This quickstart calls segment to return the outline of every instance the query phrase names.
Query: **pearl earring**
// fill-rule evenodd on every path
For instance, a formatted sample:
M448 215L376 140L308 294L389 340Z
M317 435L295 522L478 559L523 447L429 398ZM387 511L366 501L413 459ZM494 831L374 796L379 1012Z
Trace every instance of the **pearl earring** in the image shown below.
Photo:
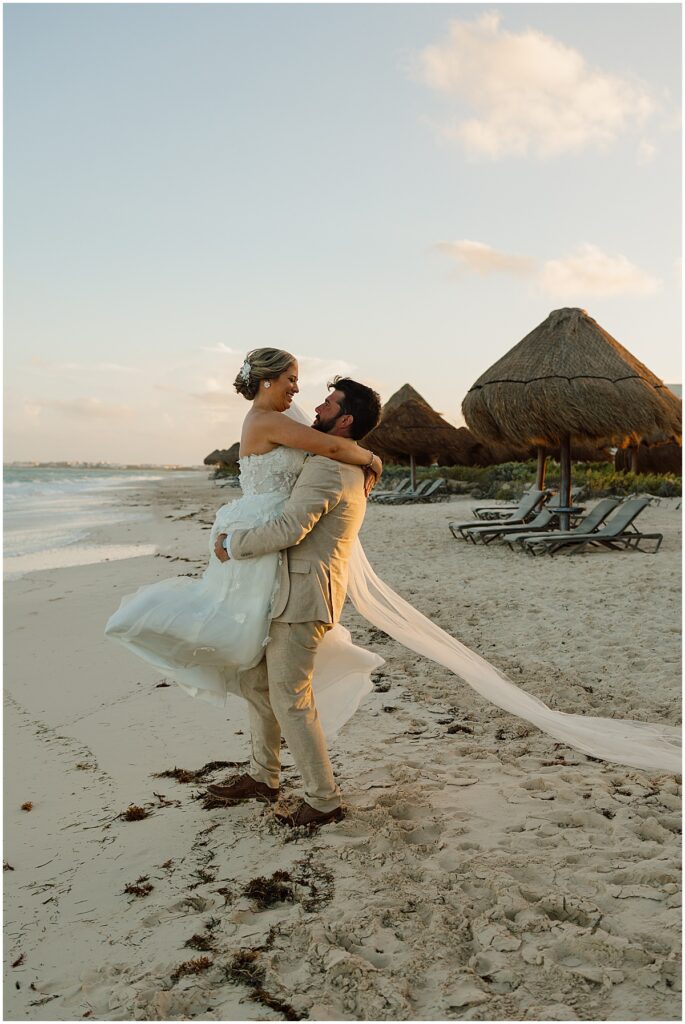
M271 387L271 382L267 380L267 381L264 382L264 388L267 389Z

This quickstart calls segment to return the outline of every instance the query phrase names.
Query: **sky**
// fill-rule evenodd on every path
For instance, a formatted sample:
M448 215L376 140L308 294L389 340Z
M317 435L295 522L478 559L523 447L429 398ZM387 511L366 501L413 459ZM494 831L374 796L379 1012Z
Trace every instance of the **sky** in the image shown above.
M5 460L59 460L191 464L238 439L247 404L231 387L246 352L261 345L285 348L299 357L303 408L310 413L334 373L349 374L377 388L384 400L407 381L455 425L462 425L461 402L474 380L556 308L579 305L666 383L681 382L681 9L679 4L4 4L5 291Z

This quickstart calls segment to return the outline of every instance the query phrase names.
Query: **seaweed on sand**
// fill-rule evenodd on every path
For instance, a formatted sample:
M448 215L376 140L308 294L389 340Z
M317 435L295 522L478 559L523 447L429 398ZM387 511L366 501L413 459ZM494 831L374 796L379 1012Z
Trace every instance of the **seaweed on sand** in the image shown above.
M334 889L334 878L331 872L321 865L314 862L314 854L311 852L295 863L291 871L276 870L271 877L259 877L252 880L243 888L242 894L253 900L261 911L281 902L299 902L306 912L314 912L332 900Z
M314 862L314 852L309 852L305 857L296 862L297 873L292 877L297 886L309 889L309 895L298 897L305 911L314 912L324 906L332 900L334 893L334 875L322 865Z
M124 887L124 893L140 897L147 896L155 888L148 880L149 876L140 876L135 883L127 883Z
M131 804L126 811L117 816L120 817L127 821L134 821L141 820L151 815L150 812L144 808L137 805Z
M221 769L236 769L248 763L246 762L210 761L200 768L196 770L191 770L177 767L157 773L153 773L153 777L160 778L172 778L181 783L201 782L207 776Z
M229 964L225 969L227 980L244 984L253 989L251 999L283 1015L286 1020L299 1020L304 1018L296 1012L292 1006L270 995L264 988L266 969L260 961L260 951L257 947L252 949L242 950L233 956Z
M288 884L291 880L291 876L289 872L281 870L276 870L271 877L260 876L247 883L243 890L243 894L254 901L260 909L265 909L279 902L291 902L295 899L292 885Z
M203 884L214 882L216 879L215 875L211 874L206 868L201 868L193 872L193 875L199 880L188 887L192 890Z
M210 935L203 935L199 933L196 933L184 943L184 947L189 947L201 951L214 951L214 938Z
M198 974L208 969L212 966L213 962L209 957L199 957L182 963L178 965L171 975L171 980L175 982L185 975Z

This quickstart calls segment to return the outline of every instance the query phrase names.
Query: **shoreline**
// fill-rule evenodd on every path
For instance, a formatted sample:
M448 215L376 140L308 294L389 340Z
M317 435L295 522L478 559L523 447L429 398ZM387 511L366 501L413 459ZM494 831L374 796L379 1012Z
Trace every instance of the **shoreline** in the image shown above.
M285 834L261 805L205 809L203 785L231 774L228 766L187 784L153 774L221 761L243 764L249 755L247 713L239 700L219 712L162 683L162 675L103 637L104 623L123 595L176 572L201 574L207 555L207 534L217 508L240 493L197 478L144 483L121 495L122 506L150 516L96 529L89 543L154 545L158 552L133 559L43 570L6 584L5 822L6 962L25 961L6 971L5 1005L8 1019L170 1019L282 1019L283 1013L251 998L254 989L226 976L235 953L252 951L269 997L313 1019L679 1019L679 779L591 760L485 702L444 669L407 651L347 609L342 620L358 641L387 659L370 694L331 750L348 809L346 820L311 836ZM361 535L369 559L387 584L529 691L561 710L675 722L678 717L680 516L668 499L644 512L644 528L665 532L661 553L655 556L607 551L575 558L535 559L459 543L449 536L448 519L466 519L473 502L463 498L443 505L370 507ZM290 873L289 898L262 909L245 893L249 882L279 870ZM180 965L206 955L206 970L173 978ZM294 800L298 782L286 752L285 797ZM120 816L131 803L149 809L147 820L126 822ZM145 876L154 889L142 897L123 890ZM207 940L205 952L184 944L199 934Z
M70 494L58 475L41 481L34 480L5 482L8 487L40 488L48 486L52 491L45 500L44 520L52 525L50 517L55 516L55 525L36 535L26 532L17 546L17 537L22 535L17 526L25 515L31 519L27 504L28 495L17 495L26 508L16 506L17 497L13 492L13 500L5 498L5 554L3 568L3 580L8 582L34 572L136 557L155 553L153 545L113 544L98 538L107 536L114 526L150 517L148 513L123 512L121 507L128 504L125 492L144 484L162 481L164 477L133 477L123 474L121 483L115 476L95 476L94 484L83 490L74 489ZM80 496L91 509L91 522L82 511L80 520L73 522L74 514L79 505ZM65 465L58 469L83 471L83 464ZM174 480L187 479L190 474L183 470L174 472ZM58 464L37 464L37 468L54 469ZM89 467L94 470L106 468L116 470L126 467L105 467L100 465ZM46 538L47 546L35 546ZM84 485L88 480L83 478L77 482ZM57 509L51 506L57 497ZM55 543L55 530L60 539ZM4 469L18 468L12 464ZM75 484L71 478L66 484Z

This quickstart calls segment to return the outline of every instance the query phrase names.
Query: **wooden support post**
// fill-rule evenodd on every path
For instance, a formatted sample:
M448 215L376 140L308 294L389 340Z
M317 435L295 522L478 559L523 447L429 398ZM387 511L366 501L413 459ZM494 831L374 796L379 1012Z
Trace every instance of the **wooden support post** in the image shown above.
M542 446L538 446L537 453L537 470L536 485L537 489L541 491L544 490L545 485L546 463L546 449Z
M561 484L560 493L560 501L561 507L567 507L570 505L571 493L571 440L570 435L565 435L561 442L560 457ZM561 513L560 518L561 530L568 531L570 527L570 517L569 513Z

